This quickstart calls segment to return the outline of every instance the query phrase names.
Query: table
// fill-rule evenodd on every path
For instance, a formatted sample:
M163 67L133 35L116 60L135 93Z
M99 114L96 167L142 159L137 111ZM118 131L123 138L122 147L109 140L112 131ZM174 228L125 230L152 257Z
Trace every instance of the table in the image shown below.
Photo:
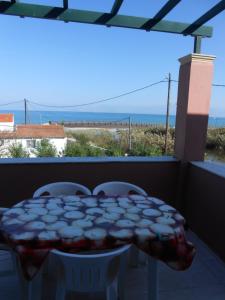
M172 207L166 204L161 200L156 198L138 195L131 195L127 196L75 196L41 197L25 200L15 205L10 209L4 212L1 220L0 231L9 246L18 253L22 268L25 276L28 280L33 278L43 263L48 253L52 249L57 249L68 252L77 253L82 251L111 249L126 244L133 243L140 249L153 257L165 262L172 268L178 270L183 270L187 268L191 265L195 252L194 246L186 240L183 226L185 221L183 217Z

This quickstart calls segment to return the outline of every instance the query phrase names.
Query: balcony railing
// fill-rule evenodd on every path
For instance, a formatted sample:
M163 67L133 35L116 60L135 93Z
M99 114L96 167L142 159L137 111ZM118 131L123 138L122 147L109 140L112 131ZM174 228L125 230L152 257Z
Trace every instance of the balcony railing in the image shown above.
M92 189L98 184L106 181L117 180L130 182L138 185L145 189L149 194L160 198L178 209L182 208L182 213L186 218L188 224L198 235L202 239L225 261L225 241L224 236L225 220L224 216L225 212L225 203L224 199L225 191L225 166L216 164L203 162L199 163L189 163L186 169L183 183L180 187L180 178L181 166L179 161L171 157L162 157L152 158L148 157L94 158L44 158L22 159L0 159L0 165L1 183L0 188L1 206L9 207L25 198L31 197L34 191L39 187L47 183L59 181L70 181L80 183L85 185ZM182 192L178 193L182 186Z

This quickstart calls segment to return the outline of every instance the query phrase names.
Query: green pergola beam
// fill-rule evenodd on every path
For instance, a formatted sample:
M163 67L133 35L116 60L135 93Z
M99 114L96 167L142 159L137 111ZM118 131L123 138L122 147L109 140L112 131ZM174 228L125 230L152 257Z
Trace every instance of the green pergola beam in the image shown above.
M123 3L123 0L115 0L113 6L111 10L111 14L116 15L118 12L120 8Z
M185 35L189 35L193 33L204 24L211 19L217 15L225 9L225 0L222 0L203 15L194 22L187 28L184 30L183 34Z
M198 36L195 36L194 39L194 46L193 53L197 53L200 54L201 52L201 42L202 38Z
M68 9L68 0L63 0L63 7L64 9Z
M144 29L148 31L150 31L152 27L156 25L158 23L174 8L181 0L169 0L158 12L152 19L148 21L144 24L142 29Z
M119 27L129 28L136 29L143 29L143 25L152 19L140 17L121 15L114 15L110 13L106 13L91 11L72 9L66 9L62 7L54 7L50 6L33 4L25 3L18 3L12 4L7 1L0 1L0 14L11 15L23 17L29 17L36 18L49 19L67 22L75 22L101 25ZM186 23L175 22L171 21L161 20L156 25L151 28L152 31L166 32L168 33L183 34L184 30L190 26ZM202 26L192 33L194 35L208 37L212 37L212 27L206 26Z

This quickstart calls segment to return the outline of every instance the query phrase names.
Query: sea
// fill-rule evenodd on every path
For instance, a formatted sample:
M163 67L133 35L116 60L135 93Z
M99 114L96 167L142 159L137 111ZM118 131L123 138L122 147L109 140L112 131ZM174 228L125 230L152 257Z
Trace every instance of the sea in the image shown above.
M123 113L113 113L91 112L82 112L60 111L29 111L27 114L27 122L33 124L40 124L57 121L58 122L78 121L81 122L124 122L128 123L130 117L131 123L134 123L158 125L165 125L166 121L166 116L157 114L145 114ZM25 120L25 115L24 111L18 110L1 110L0 113L13 113L14 115L15 124L24 124ZM209 117L209 127L225 127L225 118L219 117ZM175 127L175 116L171 115L169 118L169 123L171 127Z

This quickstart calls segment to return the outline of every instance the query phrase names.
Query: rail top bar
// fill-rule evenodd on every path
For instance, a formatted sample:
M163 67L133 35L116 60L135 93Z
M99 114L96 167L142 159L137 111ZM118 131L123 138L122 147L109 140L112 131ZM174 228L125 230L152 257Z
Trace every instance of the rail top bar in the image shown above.
M6 1L0 1L0 14L24 17L47 19L68 22L74 22L92 24L127 28L136 29L146 30L143 26L148 22L152 22L152 19L155 23L155 18L148 18L122 15L92 11L82 10L73 9L64 7L58 7L35 4L16 2L17 3ZM176 22L164 20L157 21L156 24L151 29L151 31L168 32L166 33L182 34L191 25L186 23ZM206 26L202 26L190 34L196 36L208 37L212 37L212 27ZM114 2L117 9L119 8L119 1Z

